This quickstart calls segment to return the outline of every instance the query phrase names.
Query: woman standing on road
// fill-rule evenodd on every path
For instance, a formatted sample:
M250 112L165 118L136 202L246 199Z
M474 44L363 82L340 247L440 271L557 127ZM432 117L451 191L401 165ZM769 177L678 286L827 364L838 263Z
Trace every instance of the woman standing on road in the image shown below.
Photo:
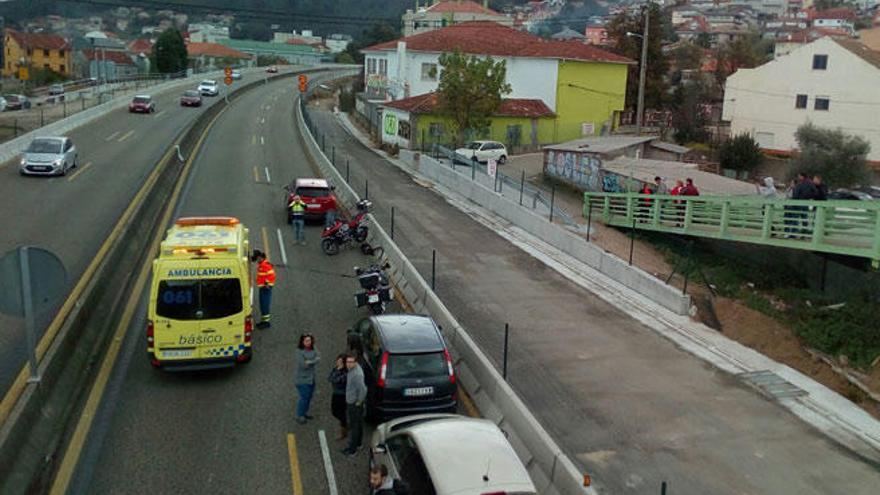
M346 402L345 398L347 378L347 369L345 365L346 353L341 353L335 360L334 366L329 375L328 380L332 385L331 414L339 421L340 427L340 433L337 439L342 440L346 438L348 433L347 424Z
M296 366L297 370L296 379L296 385L299 396L296 408L296 421L300 424L305 424L308 419L314 419L308 413L315 386L315 367L320 359L320 355L315 348L314 336L310 334L303 334L300 336L296 358Z

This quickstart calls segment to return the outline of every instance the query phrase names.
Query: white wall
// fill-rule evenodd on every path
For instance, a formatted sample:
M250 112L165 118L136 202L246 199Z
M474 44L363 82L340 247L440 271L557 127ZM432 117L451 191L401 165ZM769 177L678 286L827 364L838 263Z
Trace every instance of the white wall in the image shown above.
M822 127L839 128L845 132L861 136L872 144L868 160L880 160L880 126L877 119L880 111L880 70L826 37L796 49L788 54L755 69L741 69L727 79L722 118L731 122L731 134L749 133L754 136L764 148L785 151L796 149L795 132L798 127L808 122ZM812 70L813 54L828 54L827 70ZM828 97L830 101L829 111L814 109L816 96ZM796 94L807 94L807 109L795 109Z
M439 53L430 53L406 51L403 65L399 63L398 52L367 52L366 58L384 58L388 60L389 85L394 99L402 99L408 86L408 96L420 95L437 90L439 78ZM541 99L552 110L556 111L556 90L558 74L558 61L554 59L522 58L518 57L514 58L505 58L507 66L506 80L511 86L512 91L507 98L518 98ZM438 68L437 80L422 80L422 63L435 63Z
M411 129L409 118L409 114L406 112L387 107L382 109L382 119L381 123L382 133L382 142L393 145L395 144L402 148L408 148L410 139L399 135L401 126L410 126L410 133Z

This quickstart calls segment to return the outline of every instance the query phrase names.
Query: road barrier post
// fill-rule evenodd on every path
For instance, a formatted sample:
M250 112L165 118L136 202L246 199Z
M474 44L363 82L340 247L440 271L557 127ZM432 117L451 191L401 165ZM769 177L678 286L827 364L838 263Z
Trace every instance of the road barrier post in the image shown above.
M350 159L347 158L346 161L346 183L350 183Z
M475 173L476 165L477 161L476 156L473 156L471 161L472 175L472 181L476 180L475 179Z
M368 179L365 179L365 190L364 199L369 199L369 194Z
M508 360L508 353L509 331L509 323L505 323L504 337L503 350L503 360L502 375L505 380L507 380Z
M332 146L331 161L335 168L335 146L336 145Z
M634 240L636 221L635 217L633 220L633 224L630 233L630 240L629 261L629 265L631 266L633 262Z
M43 127L44 125L44 110L42 107L40 110L40 127Z
M390 233L390 236L393 241L394 237L394 229L395 221L394 223L395 217L395 209L393 205L391 208Z
M525 172L523 169L521 176L521 187L519 201L520 206L522 206L522 203L524 191Z
M322 152L325 152L326 144L326 134L324 133L322 133Z
M587 201L587 206L588 210L587 219L588 220L587 227L587 242L590 242L591 223L592 211L592 204L588 199Z
M667 491L667 483L668 482L664 481L662 482L661 483L661 495L666 495Z
M432 263L431 282L431 286L432 292L435 288L436 265L436 250L432 248Z
M555 185L553 185L551 191L551 196L550 209L549 220L552 224L553 221L553 217L555 200Z

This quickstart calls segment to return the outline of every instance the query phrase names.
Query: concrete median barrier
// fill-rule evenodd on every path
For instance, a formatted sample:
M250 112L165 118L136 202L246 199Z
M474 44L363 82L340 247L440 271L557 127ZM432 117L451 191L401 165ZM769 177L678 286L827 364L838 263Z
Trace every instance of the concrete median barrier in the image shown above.
M369 243L383 247L383 259L391 264L389 275L414 312L431 315L440 326L447 342L452 349L459 378L463 386L473 399L483 416L492 420L508 433L511 443L528 470L540 494L549 495L573 495L594 494L595 490L583 486L584 477L571 460L560 448L503 378L488 358L432 290L430 286L372 215L369 215L371 222ZM296 105L297 127L306 149L322 174L337 185L337 195L347 208L352 208L359 197L322 151L319 145L307 129L301 106ZM471 181L460 181L460 187L472 187ZM478 190L474 187L471 192L478 194ZM458 177L449 178L458 183Z
M202 136L226 105L218 103L202 113L195 122L180 133L150 174L96 256L94 268L90 266L81 282L85 288L74 295L75 301L67 312L59 316L62 325L39 362L41 382L23 385L0 429L0 463L5 474L0 481L0 494L46 493L70 435L70 425L75 422L123 310L121 302L136 289L137 268L156 254L149 250L150 240L167 227L159 222L166 210L175 206L168 201L181 177L183 169L175 149L179 144L182 157L191 158ZM230 103L253 87L264 83L260 80L243 85L230 94ZM273 77L291 77L294 72ZM4 401L15 391L11 389Z

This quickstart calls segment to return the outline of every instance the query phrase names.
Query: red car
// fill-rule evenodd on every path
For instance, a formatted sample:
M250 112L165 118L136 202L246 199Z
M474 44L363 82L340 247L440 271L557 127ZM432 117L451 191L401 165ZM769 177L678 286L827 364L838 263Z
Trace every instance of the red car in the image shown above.
M200 92L195 90L188 90L181 96L180 101L180 106L189 106L198 107L202 105L202 98Z
M132 100L129 105L129 113L152 113L156 111L156 107L151 98L151 96L145 95L137 95Z
M296 179L292 185L285 187L287 194L285 198L285 208L287 212L288 223L292 222L292 213L289 206L295 196L299 195L301 199L306 205L306 220L323 220L328 211L337 210L337 200L333 191L335 187L328 184L325 179L311 178Z

